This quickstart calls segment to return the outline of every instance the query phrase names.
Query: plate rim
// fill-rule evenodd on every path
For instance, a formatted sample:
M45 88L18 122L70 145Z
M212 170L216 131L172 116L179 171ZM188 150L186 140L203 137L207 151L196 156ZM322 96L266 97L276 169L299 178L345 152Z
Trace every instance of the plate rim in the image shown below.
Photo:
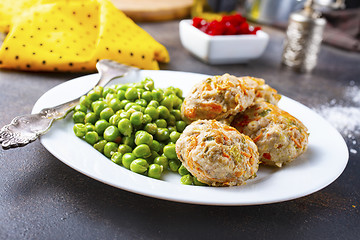
M289 196L266 201L260 201L240 202L236 201L232 202L216 202L208 200L193 200L186 198L180 198L177 196L165 196L154 193L144 192L124 186L120 187L119 185L90 174L82 169L80 169L69 161L64 161L57 151L54 151L54 149L46 143L46 136L40 138L41 143L51 154L62 162L75 170L87 176L103 183L114 187L120 189L141 195L154 198L176 202L201 205L226 206L238 206L259 205L275 203L287 201L306 196L316 192L326 187L335 181L343 172L348 162L349 155L348 148L341 134L329 123L321 116L311 109L301 103L294 100L286 96L282 96L283 100L299 104L313 114L321 119L328 124L328 125L340 139L342 149L345 155L342 157L344 158L342 166L338 169L337 174L332 176L330 180L318 187L309 189L307 192L302 192L296 195ZM36 112L40 110L39 103L51 91L67 84L72 85L74 81L79 81L79 79L85 79L98 76L98 73L86 75L69 80L53 87L43 94L36 102L32 110L32 113ZM159 72L175 74L184 74L197 75L202 77L206 77L210 76L206 74L169 70L140 70L144 73L148 72L150 73ZM188 186L179 184L180 188L199 187L197 186ZM153 181L160 181L169 184L165 181L153 179L143 176L141 176ZM126 169L122 167L123 169L131 174L136 174Z

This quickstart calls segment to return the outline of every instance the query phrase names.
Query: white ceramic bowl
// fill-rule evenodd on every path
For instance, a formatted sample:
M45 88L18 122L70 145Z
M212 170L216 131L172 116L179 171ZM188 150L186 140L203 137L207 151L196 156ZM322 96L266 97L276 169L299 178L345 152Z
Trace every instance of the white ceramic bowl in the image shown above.
M269 38L268 34L260 30L254 35L237 35L215 36L211 36L192 26L192 20L180 20L179 27L180 39L183 46L191 53L205 62L211 64L222 64L243 63L249 61L247 60L255 59L261 56L267 45Z

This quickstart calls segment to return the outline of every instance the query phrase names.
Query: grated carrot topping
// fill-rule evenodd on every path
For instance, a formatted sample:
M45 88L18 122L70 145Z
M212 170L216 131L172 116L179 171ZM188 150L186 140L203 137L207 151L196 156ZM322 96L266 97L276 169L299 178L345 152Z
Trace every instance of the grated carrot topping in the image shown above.
M290 137L293 142L297 145L297 147L301 148L301 144L292 136Z
M253 141L256 142L259 140L260 140L261 137L263 133L263 131L261 131L259 135L254 138Z
M229 159L230 159L230 155L228 155L224 150L222 153L223 156Z
M189 118L192 119L196 117L196 112L194 108L186 108L184 111L184 115Z
M207 110L217 113L221 113L222 111L222 106L220 104L214 103L201 103L201 105L200 103L201 107L206 109Z
M249 158L250 156L251 158L251 155L247 153L242 151L241 154Z

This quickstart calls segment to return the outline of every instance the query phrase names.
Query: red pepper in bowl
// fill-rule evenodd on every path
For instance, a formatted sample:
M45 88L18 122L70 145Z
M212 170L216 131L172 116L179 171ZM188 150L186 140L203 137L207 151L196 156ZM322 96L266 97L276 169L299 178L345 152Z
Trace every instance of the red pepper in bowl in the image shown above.
M207 34L215 36L216 35L233 35L252 34L256 34L256 32L262 28L258 27L253 27L249 25L244 17L237 13L238 14L223 16L220 21L218 20L207 21L200 17L194 17L192 25Z

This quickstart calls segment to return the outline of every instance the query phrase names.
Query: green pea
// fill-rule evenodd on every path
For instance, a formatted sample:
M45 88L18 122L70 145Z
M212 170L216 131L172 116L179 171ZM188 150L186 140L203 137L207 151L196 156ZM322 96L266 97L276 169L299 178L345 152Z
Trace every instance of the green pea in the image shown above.
M129 112L121 112L119 116L121 117L119 118L123 118L130 119L131 113Z
M107 107L109 106L104 102L102 101L96 101L92 103L92 107L93 111L96 115L96 116L100 116L100 112L106 108Z
M136 157L133 153L125 153L122 158L122 163L125 168L130 169L130 166L132 162L133 161L137 158Z
M139 105L134 103L135 104L131 106L131 109L133 109L140 112L143 112L145 108Z
M167 158L163 156L158 156L160 157L156 157L153 162L155 164L157 164L163 166L164 169L167 169L168 165L168 160Z
M157 152L152 150L151 153L151 155L145 159L147 160L149 164L153 163L154 159L160 156Z
M151 145L153 141L153 136L147 132L145 131L137 131L135 135L135 144L138 145L142 144L146 144L150 146L151 146Z
M125 99L125 91L121 89L120 88L117 92L117 99L119 99L121 101Z
M115 163L119 165L123 164L122 163L122 160L123 154L119 152L115 152L111 157L111 160Z
M172 143L167 145L163 148L163 152L166 157L171 160L176 159L177 159L176 149L175 144Z
M116 110L115 114L120 116L121 112L122 113L126 111L123 109L121 109L117 111Z
M181 111L177 109L174 109L169 112L175 117L176 121L178 121L182 119L181 116Z
M154 81L152 79L148 78L146 78L146 79L142 81L144 86L144 89L150 91L154 89Z
M75 106L74 111L78 112L79 111L86 113L87 113L87 107L85 105L79 104Z
M90 123L86 123L85 125L87 129L88 132L93 131L95 131L95 126L94 125Z
M121 117L119 115L115 114L111 116L109 120L109 123L112 125L117 126L119 122L121 119Z
M150 91L145 91L143 92L141 97L143 97L141 98L145 100L149 103L152 99L152 95Z
M167 123L165 119L158 119L155 121L155 125L156 124L158 128L166 128L167 127Z
M88 112L85 116L85 123L88 123L95 124L98 119L95 113L93 112Z
M122 90L127 91L125 90L129 87L129 83L125 84L119 84L117 88L117 90Z
M146 90L138 88L137 89L137 95L139 99L141 99L139 98L143 95L141 94Z
M182 104L182 100L174 94L171 94L169 97L173 104L174 109L175 108L178 108L180 104L181 105Z
M133 153L136 157L141 158L145 158L151 156L151 151L149 146L145 144L142 144L138 145L138 146L134 148Z
M179 88L175 88L175 92L178 97L181 98L182 98L183 93L181 89Z
M144 88L144 84L141 82L136 82L138 83L133 83L133 87L137 88L138 89L143 89Z
M147 102L145 99L138 99L134 102L137 104L143 107L146 107L148 103Z
M111 126L110 125L106 120L102 119L98 120L95 124L95 131L100 135L102 135L107 127Z
M104 89L103 90L103 91L102 95L105 99L106 97L110 92L111 94L115 93L115 90L111 88L108 87Z
M111 157L115 152L117 152L118 146L118 144L114 142L107 142L104 147L104 155L108 157L108 158L112 158Z
M168 129L170 132L170 134L175 131L176 131L176 126L169 126Z
M161 102L161 105L164 106L169 110L171 110L173 107L173 101L170 96L166 96Z
M73 116L72 116L74 123L84 123L85 117L85 113L81 111L77 111L79 112L74 112Z
M104 139L110 142L114 142L119 143L121 140L120 133L117 127L110 125L112 126L107 127L104 132Z
M104 146L106 145L107 141L105 140L101 140L99 141L92 146L98 151L102 153L104 152Z
M129 135L131 136L126 136L122 138L122 143L131 147L131 148L135 148L136 147L135 140L135 135Z
M149 107L146 107L144 112L145 114L149 114L152 119L153 120L157 120L159 117L159 110L152 106L147 106Z
M182 176L180 180L181 183L185 185L192 185L193 181L193 179L191 175L189 174Z
M136 125L134 126L138 126L142 124L143 113L141 112L135 111L137 112L132 113L130 119L131 124Z
M137 99L138 97L138 93L136 88L135 87L131 87L127 89L125 93L125 98L128 100L132 100L130 101Z
M118 124L118 128L121 134L123 134L125 136L130 136L133 130L130 120L126 118L124 118L120 120Z
M143 115L142 124L147 124L152 122L152 119L150 115L149 114L145 114Z
M125 111L127 111L134 105L136 104L134 102L130 102L126 104L124 108Z
M199 186L205 186L208 184L203 183L200 181L195 177L193 177L193 181L194 185Z
M149 145L150 149L154 151L159 152L161 149L160 143L156 140L153 140L151 145Z
M114 98L110 100L109 103L109 107L113 109L114 112L116 112L121 109L122 109L121 106L121 101L119 99L115 98Z
M167 119L170 115L170 113L167 107L163 106L159 106L157 109L159 112L159 116L160 118Z
M177 172L181 164L181 162L180 161L176 159L171 159L173 160L169 160L169 162L168 162L170 170L174 172Z
M170 136L170 133L168 129L166 128L158 128L157 131L156 135L155 133L155 138L159 141L168 141Z
M176 93L175 92L173 87L169 87L165 89L164 94L166 96Z
M131 114L135 112L136 112L136 110L131 108L127 111L130 115L131 118Z
M160 148L159 152L158 150L159 154L163 154L163 150L166 145L167 144L163 142L159 142Z
M159 102L155 100L151 100L148 105L148 107L153 106L151 107L158 108L160 104L159 103Z
M181 135L182 134L176 131L174 131L170 133L170 141L174 143L176 143L176 142L179 138Z
M116 94L110 93L108 93L105 99L107 103L108 102L109 103L112 99L116 99L117 95L116 97Z
M104 90L102 86L96 86L92 89L100 95L102 95L103 91Z
M144 159L138 158L131 162L130 166L130 170L134 172L139 173L141 174L146 172L149 166L146 160Z
M155 100L159 102L160 102L162 101L164 97L162 92L161 91L157 89L158 90L152 90L152 96L153 100Z
M124 101L123 99L120 103L120 108L123 109L124 109L127 104L131 102L130 101L126 99Z
M89 110L91 107L91 105L92 101L85 95L83 95L80 99L80 101L79 101L81 105L86 106Z
M181 165L178 170L178 173L182 176L189 174L189 172L181 163Z
M110 117L115 114L114 113L114 112L112 108L108 107L104 109L100 112L100 119L104 119L108 121L109 121Z
M127 153L131 153L133 149L129 146L125 144L121 144L120 146L119 144L118 151L119 152L123 154Z
M175 125L177 129L178 132L182 133L186 127L187 125L184 121L180 120L181 121L176 121Z
M85 137L85 141L90 144L93 145L99 140L99 136L98 136L97 132L93 131L90 131L86 133Z
M170 116L166 119L168 126L175 126L176 124L176 120L175 116L171 115L168 115Z
M100 97L101 96L100 93L94 90L90 90L87 95L89 99L89 100L93 101L97 101Z
M153 135L155 135L157 131L157 125L154 123L149 123L145 125L144 130L149 133Z
M149 167L148 172L148 176L156 179L160 179L161 175L163 171L163 166L161 165L155 164L151 164Z
M81 138L84 137L87 132L87 129L85 125L80 123L78 123L74 125L73 130L76 136Z

